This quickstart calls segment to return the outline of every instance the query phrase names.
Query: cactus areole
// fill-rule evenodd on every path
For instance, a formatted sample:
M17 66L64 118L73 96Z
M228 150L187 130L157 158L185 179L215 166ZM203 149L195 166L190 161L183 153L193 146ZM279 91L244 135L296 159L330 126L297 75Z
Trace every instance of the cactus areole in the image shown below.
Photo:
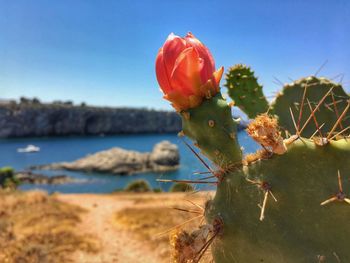
M210 246L215 263L255 263L259 262L274 263L350 262L350 140L349 136L350 100L340 85L316 76L301 79L285 86L271 106L263 96L262 88L250 69L240 64L230 69L228 73L226 86L231 97L253 119L246 132L263 147L256 152L243 156L237 138L236 122L231 115L230 104L222 96L219 89L220 71L215 71L214 61L207 48L190 34L184 38L171 35L158 53L156 65L157 77L166 99L170 101L182 117L183 130L180 134L189 137L196 148L195 155L205 155L211 162L207 167L216 179L217 187L215 198L205 205L205 217L207 222L191 234L178 234L173 242L177 245L175 263L200 262L204 251ZM195 239L201 237L201 247ZM187 253L189 246L191 253Z

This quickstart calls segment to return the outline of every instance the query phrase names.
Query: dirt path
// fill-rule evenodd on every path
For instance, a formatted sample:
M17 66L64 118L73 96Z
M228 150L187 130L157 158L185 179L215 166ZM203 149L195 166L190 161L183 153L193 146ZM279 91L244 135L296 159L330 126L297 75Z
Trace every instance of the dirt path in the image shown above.
M79 230L83 233L89 233L96 236L101 247L99 254L89 254L82 252L77 252L74 256L75 262L84 263L110 263L114 262L129 263L152 263L165 262L157 258L146 246L136 239L132 237L132 235L119 227L114 223L114 219L117 212L124 208L132 206L135 202L131 199L123 198L117 195L104 195L82 194L62 194L57 196L58 199L64 202L80 206L88 211L82 218L82 222L79 226Z

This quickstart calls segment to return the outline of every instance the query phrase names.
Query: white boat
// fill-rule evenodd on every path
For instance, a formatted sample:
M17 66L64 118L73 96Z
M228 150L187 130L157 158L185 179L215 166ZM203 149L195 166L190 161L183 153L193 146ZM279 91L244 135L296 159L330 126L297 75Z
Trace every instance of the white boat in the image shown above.
M18 147L17 152L23 153L27 153L38 152L40 151L40 148L37 146L33 145L27 145L27 147L23 148L19 148Z

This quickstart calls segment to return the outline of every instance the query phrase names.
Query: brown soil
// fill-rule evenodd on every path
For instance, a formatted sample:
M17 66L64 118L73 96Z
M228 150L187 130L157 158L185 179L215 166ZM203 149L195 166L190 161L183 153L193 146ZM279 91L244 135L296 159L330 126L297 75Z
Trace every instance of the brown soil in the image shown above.
M34 191L25 193L0 191L0 263L52 263L73 262L71 259L71 254L76 251L83 251L90 254L97 253L99 247L94 236L79 232L77 228L87 211L79 207L61 202L43 192Z
M198 193L194 194L178 193L171 193L131 194L120 193L111 195L79 194L61 194L57 196L58 200L71 205L77 205L87 211L82 217L81 222L77 227L77 231L85 235L91 235L95 236L100 249L97 253L91 253L87 251L79 250L74 253L73 258L74 262L93 263L110 263L114 262L131 263L149 263L172 262L169 241L169 234L174 227L198 215L172 209L172 207L185 208L198 211L201 209L185 200L190 200L195 203L204 206L205 201L210 198L211 193ZM186 227L196 228L199 224L202 217L196 218L183 226Z

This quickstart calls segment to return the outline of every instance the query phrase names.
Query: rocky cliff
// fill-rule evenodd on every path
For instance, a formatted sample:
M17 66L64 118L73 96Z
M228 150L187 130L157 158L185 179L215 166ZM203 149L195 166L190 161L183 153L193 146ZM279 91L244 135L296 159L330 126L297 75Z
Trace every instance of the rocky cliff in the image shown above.
M147 109L121 108L116 108L81 106L77 106L61 104L19 103L7 103L5 104L0 104L0 138L41 136L87 135L134 133L171 133L180 131L181 127L181 121L175 112L149 110Z

